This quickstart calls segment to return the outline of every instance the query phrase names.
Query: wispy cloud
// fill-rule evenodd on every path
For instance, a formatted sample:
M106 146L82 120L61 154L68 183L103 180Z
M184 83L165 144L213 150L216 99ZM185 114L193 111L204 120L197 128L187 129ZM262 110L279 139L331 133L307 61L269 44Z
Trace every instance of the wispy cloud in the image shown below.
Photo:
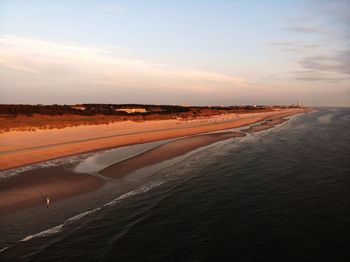
M295 25L293 26L289 26L285 27L286 30L293 33L300 33L307 34L311 33L316 34L330 34L332 31L322 26L311 26L299 25Z
M320 55L305 57L299 61L299 63L303 68L325 72L333 72L350 75L350 50L342 50L344 51L339 51L333 54L327 55L320 54Z
M338 1L330 0L324 0L320 2L320 3L317 7L318 11L322 14L324 15L331 16L333 21L336 21L345 24L348 28L350 25L350 1L346 0L336 0Z
M320 44L308 43L304 41L280 41L276 42L272 42L271 45L277 48L282 51L294 52L298 53L302 53L312 51L314 51L322 47Z
M300 68L291 72L293 78L299 81L318 82L347 85L350 79L350 51L348 47L350 41L348 32L344 33L344 28L350 28L350 2L346 0L340 0L334 1L326 0L322 0L316 3L312 2L306 3L303 12L300 17L296 16L295 19L287 18L287 24L284 28L293 38L298 37L297 39L304 39L297 41L285 41L273 42L272 45L282 51L289 52L293 52L294 56L290 59L295 59L295 65Z
M344 81L349 81L350 77L345 76L343 75L339 75L329 72L322 72L315 70L298 70L300 71L295 71L291 72L295 78L296 80L312 82L325 82L334 84L337 83Z
M0 66L9 70L13 70L19 77L23 71L34 77L37 84L51 86L57 84L66 84L70 86L77 84L82 85L87 84L102 88L108 86L116 88L124 88L131 87L140 90L146 90L150 87L155 88L159 88L182 89L192 93L211 90L210 92L214 92L218 90L231 90L248 86L242 78L223 74L193 69L187 69L175 68L165 64L151 63L141 59L120 58L120 53L122 48L91 46L82 45L75 43L59 43L15 36L0 36ZM17 78L6 79L16 85Z
M350 50L343 50L341 51L336 51L328 53L320 53L306 56L302 56L297 62L301 69L302 70L296 70L291 72L295 79L300 81L333 83L332 84L338 83L349 84L350 76Z
M346 0L321 0L319 1L310 1L305 3L304 8L304 13L288 19L288 24L283 28L288 32L296 34L314 34L325 35L331 38L341 38L346 41L349 41L350 31L350 1Z
M124 8L117 4L110 4L108 5L99 5L98 8L103 11L105 12L118 13L123 13L127 11Z

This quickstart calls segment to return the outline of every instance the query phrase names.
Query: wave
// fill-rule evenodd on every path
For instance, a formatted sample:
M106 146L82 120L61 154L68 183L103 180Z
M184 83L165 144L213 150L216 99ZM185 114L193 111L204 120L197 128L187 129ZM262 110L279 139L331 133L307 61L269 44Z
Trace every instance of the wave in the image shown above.
M132 196L147 192L148 191L152 189L165 183L165 180L156 180L145 184L134 190L128 192L109 202L103 205L104 207L113 206L119 203L123 200Z
M99 207L82 213L70 218L64 222L64 223L49 229L40 232L26 237L19 241L22 242L28 241L34 238L50 236L51 235L61 232L63 227L67 225L71 224L81 219L82 218L92 214L93 213L94 213L101 209L101 207Z
M346 121L350 121L350 115L344 115L346 116L343 116L340 118Z
M326 114L321 116L316 119L323 124L327 124L331 123L331 121L333 117L336 114L332 113L328 113L330 114Z
M0 253L8 249L10 247L5 247L1 249L0 248Z
M61 232L65 226L73 224L79 220L92 214L98 211L102 210L103 207L107 207L114 206L119 203L123 200L128 198L148 191L158 186L159 186L166 182L163 180L156 180L145 184L133 190L126 193L107 203L102 206L82 213L72 217L68 219L63 223L61 224L35 234L27 236L20 240L19 242L24 242L29 241L35 238L47 237ZM0 253L6 250L11 246L1 248Z

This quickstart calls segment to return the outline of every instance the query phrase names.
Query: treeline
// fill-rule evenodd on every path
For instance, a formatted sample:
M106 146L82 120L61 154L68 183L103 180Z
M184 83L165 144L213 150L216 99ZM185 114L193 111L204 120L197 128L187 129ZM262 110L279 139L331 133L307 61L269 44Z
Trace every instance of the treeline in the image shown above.
M155 113L159 114L180 113L189 112L190 108L181 106L165 105L152 105L130 104L92 104L70 105L40 105L18 104L0 104L0 114L4 114L15 115L23 114L30 115L34 114L57 115L71 114L78 115L95 115L99 114L108 115L131 115L150 114ZM142 108L147 111L142 113L141 112L129 113L122 111L118 111L118 109L124 109L127 108Z
M52 115L73 114L77 114L81 113L81 111L77 109L75 109L71 106L67 105L38 105L18 104L1 104L0 107L0 113L3 114L9 114L13 115L22 114L43 114Z
M130 115L151 115L156 114L160 115L165 114L171 114L186 113L195 114L206 111L245 112L267 110L275 108L281 108L292 107L290 106L267 106L261 105L217 106L184 106L174 105L130 104L90 104L68 105L60 105L56 104L50 105L45 105L37 104L39 105L19 104L0 104L0 114L13 115L18 115L22 114L29 115L35 114L52 115L62 115L67 114L91 116L100 114L105 115L127 116ZM132 109L143 109L147 112L132 112L118 111L121 109Z

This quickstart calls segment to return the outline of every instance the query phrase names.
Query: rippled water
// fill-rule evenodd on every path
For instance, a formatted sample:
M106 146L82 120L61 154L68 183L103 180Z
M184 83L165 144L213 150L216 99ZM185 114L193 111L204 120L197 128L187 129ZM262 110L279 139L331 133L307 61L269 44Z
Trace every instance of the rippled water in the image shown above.
M49 261L231 261L349 261L350 255L350 109L338 108L325 108L293 118L279 127L237 140L221 143L192 155L174 166L164 169L149 182L89 214L85 214L74 222L65 224L63 229L43 236L28 239L0 254L0 260Z

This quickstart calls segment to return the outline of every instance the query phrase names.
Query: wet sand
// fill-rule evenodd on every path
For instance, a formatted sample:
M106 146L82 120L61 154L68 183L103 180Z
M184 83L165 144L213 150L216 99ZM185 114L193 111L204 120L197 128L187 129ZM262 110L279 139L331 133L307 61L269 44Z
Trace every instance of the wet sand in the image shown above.
M244 132L248 133L252 133L261 131L269 129L277 125L281 124L286 121L288 120L283 118L282 118L278 118L273 120L271 119L267 120L260 124L252 126L247 129L241 130Z
M294 115L289 112L284 112L286 113L283 113L266 118L260 123L256 125L252 125L248 128L247 129L243 129L240 131L247 133L252 133L261 131L269 129L275 126L283 123L288 120L288 117L292 115ZM308 112L312 111L312 109L305 109L304 112Z
M49 197L51 204L54 205L55 201L95 190L103 185L104 181L100 178L83 174L73 173L60 167L52 167L48 169L39 169L30 171L23 174L19 174L12 177L0 179L0 216L14 211L36 206L41 206L46 209L46 198Z
M236 132L222 132L213 134L199 135L187 138L176 140L152 149L132 158L125 160L109 166L98 172L102 175L111 177L120 178L134 171L142 168L148 166L156 164L169 159L177 157L189 152L197 148L201 147L223 140L236 137L241 137L246 135L244 133Z

